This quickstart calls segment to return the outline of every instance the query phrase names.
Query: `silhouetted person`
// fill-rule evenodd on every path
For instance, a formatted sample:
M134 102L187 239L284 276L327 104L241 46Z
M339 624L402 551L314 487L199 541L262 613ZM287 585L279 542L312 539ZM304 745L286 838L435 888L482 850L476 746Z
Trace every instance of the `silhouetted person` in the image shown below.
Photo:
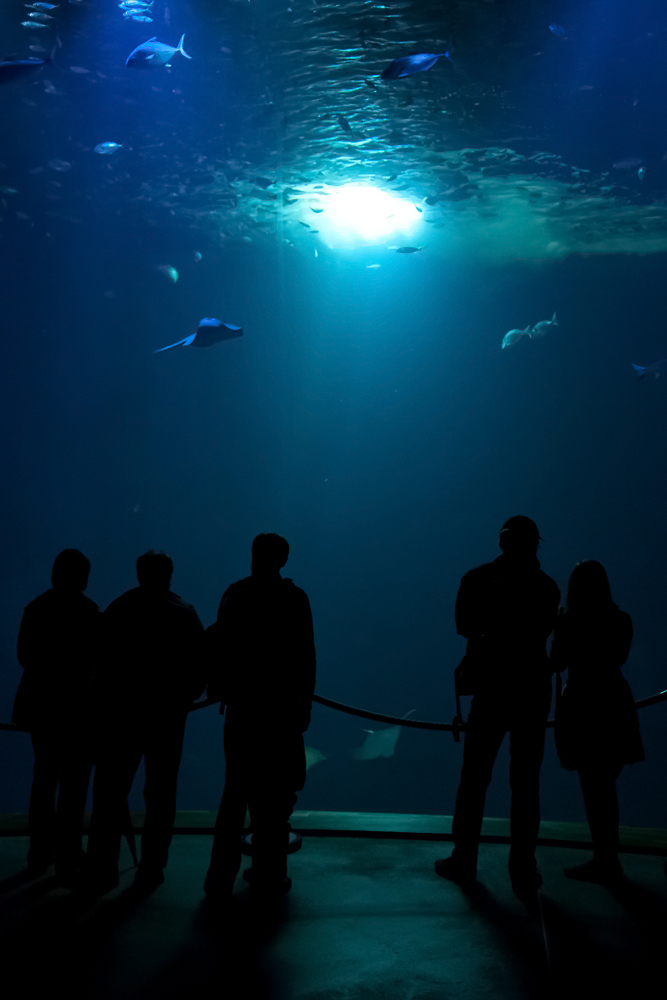
M633 632L631 618L613 602L606 572L599 562L591 560L576 564L569 580L566 608L560 610L554 631L550 663L559 672L568 670L568 681L556 710L555 736L558 755L564 768L578 771L593 844L593 861L564 870L567 876L584 881L611 882L624 876L618 857L619 817L616 781L624 765L644 760L637 713L630 688L621 671L630 651Z
M202 625L194 608L169 590L174 565L168 554L151 550L137 559L138 588L129 591L111 603L102 616L106 646L105 663L96 684L102 733L93 789L93 811L88 849L89 870L87 888L100 894L118 885L118 867L123 809L142 756L145 762L145 820L141 845L141 858L136 877L138 886L149 889L164 881L163 870L167 862L176 807L177 780L187 714L191 701L202 693L205 684L201 664Z
M34 754L34 771L29 810L30 845L27 865L34 875L42 873L55 858L57 879L66 886L83 865L82 825L92 761L88 725L90 708L89 686L98 653L100 613L97 605L85 595L91 562L77 549L65 549L56 557L52 571L52 588L26 606L22 620L18 640L18 659L25 670L14 703L13 722L30 730Z
M542 571L536 554L540 538L535 522L521 515L507 520L500 531L501 557L468 572L462 579L456 602L456 630L469 641L461 669L473 700L465 731L463 763L453 822L454 851L450 858L436 862L437 873L462 885L474 881L486 791L491 780L493 764L506 733L510 733L511 837L509 868L514 892L521 897L534 891L542 882L536 867L535 852L540 821L539 775L544 749L545 728L551 699L551 672L545 644L555 624L560 594L557 584Z
M286 874L291 814L296 800L296 792L304 788L306 768L303 734L309 725L316 666L311 609L305 592L279 574L289 555L289 545L282 536L271 533L258 535L253 542L251 576L231 585L222 597L217 624L210 629L216 666L207 690L210 697L220 697L226 712L224 740L226 769L224 791L216 823L211 862L204 888L207 893L225 898L231 893L241 860L240 843L247 807L252 821L253 861L249 880L254 889L277 893L289 891L291 883Z

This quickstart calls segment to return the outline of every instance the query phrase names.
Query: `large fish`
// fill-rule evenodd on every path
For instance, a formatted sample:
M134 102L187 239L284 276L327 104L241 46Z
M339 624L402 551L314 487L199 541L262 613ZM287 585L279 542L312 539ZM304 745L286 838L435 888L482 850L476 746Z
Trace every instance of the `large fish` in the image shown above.
M448 51L446 53L438 54L421 53L400 57L394 60L390 65L385 68L381 74L381 79L390 80L401 78L419 72L427 71L441 58L445 58L453 62Z
M203 318L200 322L198 328L194 333L180 341L155 350L153 354L179 346L193 346L205 348L222 341L242 336L243 332L241 327L226 323L214 318Z
M126 66L133 68L155 68L167 65L176 53L181 53L187 60L192 58L183 50L184 33L176 47L159 42L156 36L138 46L131 52L126 61Z
M8 83L31 76L45 66L53 61L53 52L43 61L37 58L21 59L8 58L0 61L0 84Z

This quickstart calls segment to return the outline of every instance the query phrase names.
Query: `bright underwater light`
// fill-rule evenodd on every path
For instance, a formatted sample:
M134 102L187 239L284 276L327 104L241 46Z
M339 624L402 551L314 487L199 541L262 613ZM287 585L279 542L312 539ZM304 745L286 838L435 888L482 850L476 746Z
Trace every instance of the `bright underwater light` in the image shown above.
M412 202L370 185L356 184L347 184L339 188L328 187L326 202L322 201L324 211L318 220L319 229L329 237L336 236L336 243L342 237L346 243L372 242L397 234L407 234L422 221L420 213Z

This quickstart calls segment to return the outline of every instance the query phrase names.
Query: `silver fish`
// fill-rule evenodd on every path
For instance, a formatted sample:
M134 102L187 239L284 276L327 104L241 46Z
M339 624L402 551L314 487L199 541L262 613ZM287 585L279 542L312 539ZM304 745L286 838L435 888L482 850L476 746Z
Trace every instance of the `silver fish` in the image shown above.
M503 338L501 345L501 349L505 349L511 346L524 336L530 336L531 332L530 324L523 330L515 329L510 330Z
M175 284L178 280L179 276L178 271L173 266L169 265L156 265L155 270L160 272L165 275L171 283Z
M192 58L183 50L184 34L183 34L177 46L172 46L159 42L155 36L138 46L131 52L126 61L126 65L131 68L155 68L167 65L175 54L179 53L188 59Z
M556 312L554 312L551 320L538 322L533 328L529 335L533 338L538 338L544 336L554 328L559 325L556 316Z

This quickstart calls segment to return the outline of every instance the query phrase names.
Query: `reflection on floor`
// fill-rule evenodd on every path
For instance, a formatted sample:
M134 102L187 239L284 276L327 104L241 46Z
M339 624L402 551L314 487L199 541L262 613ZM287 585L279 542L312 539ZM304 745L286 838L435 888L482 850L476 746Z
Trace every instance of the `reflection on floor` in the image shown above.
M542 845L537 852L545 883L534 913L512 896L507 875L508 846L494 843L481 845L478 888L468 893L434 875L433 860L450 852L450 844L408 839L306 836L302 850L290 858L293 892L268 912L254 904L240 875L233 906L223 913L208 907L201 889L211 845L210 835L176 835L164 884L141 901L129 891L133 874L126 846L122 858L125 869L119 889L87 906L54 884L50 874L31 884L21 880L28 840L19 836L0 837L0 940L3 990L8 998L48 996L61 991L69 998L191 998L213 996L237 1000L446 1000L454 998L616 997L642 995L660 972L667 926L667 884L662 856L623 853L622 861L630 881L623 892L613 894L603 887L571 882L562 875L562 867L588 859L588 851Z

